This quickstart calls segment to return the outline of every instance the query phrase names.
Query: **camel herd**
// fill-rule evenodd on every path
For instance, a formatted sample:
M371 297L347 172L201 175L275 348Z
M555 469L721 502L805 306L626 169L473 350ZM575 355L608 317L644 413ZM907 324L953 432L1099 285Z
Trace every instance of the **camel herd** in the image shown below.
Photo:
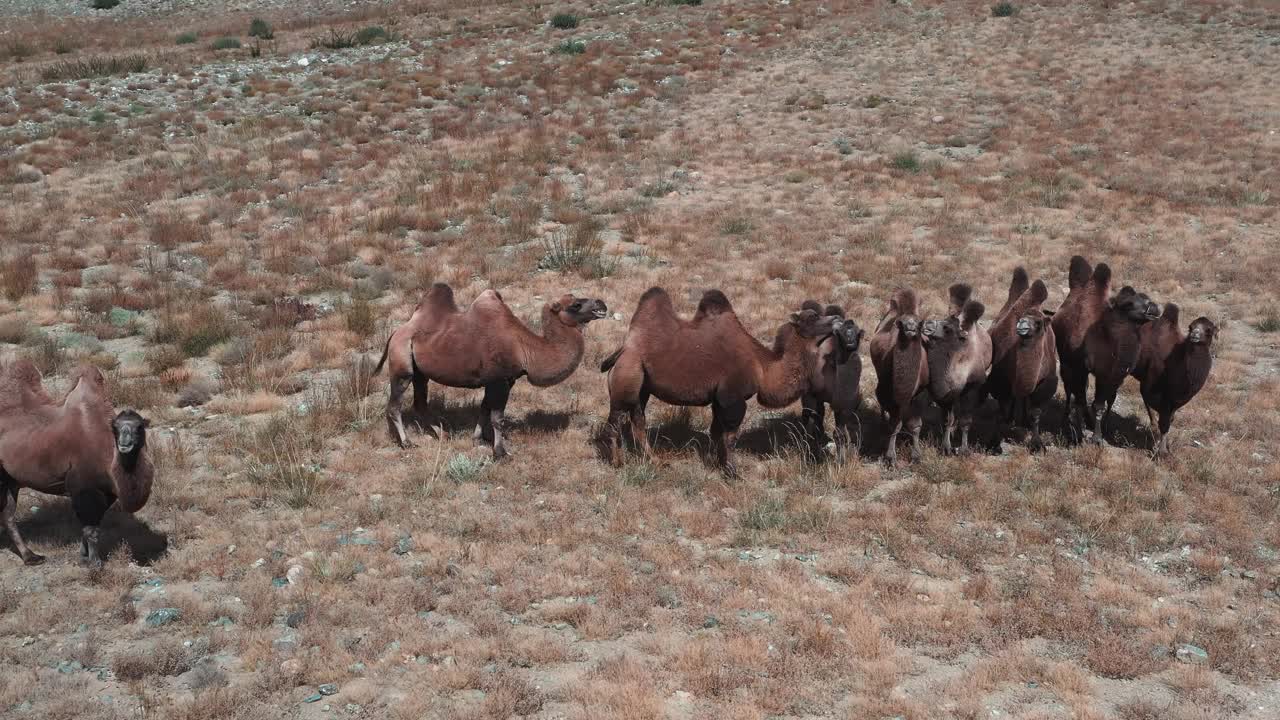
M896 289L867 346L877 380L875 396L888 431L885 461L895 463L898 437L904 429L911 435L911 459L919 459L924 411L931 402L944 410L943 450L952 452L954 431L960 431L959 453L969 451L971 425L988 397L995 398L1003 423L1027 429L1030 449L1041 448L1040 418L1061 379L1065 391L1066 435L1083 440L1087 412L1094 442L1102 443L1107 418L1122 382L1131 374L1138 379L1158 455L1170 452L1168 433L1175 414L1199 392L1211 371L1215 324L1200 316L1183 333L1176 304L1159 305L1129 285L1112 292L1111 268L1075 256L1069 266L1069 293L1056 312L1044 309L1048 288L1020 267L1014 270L1006 301L987 328L979 324L986 311L966 283L951 286L945 316L925 318L916 291ZM642 295L621 346L603 361L610 403L606 432L609 461L619 466L624 460L624 425L629 424L632 445L647 458L652 457L644 414L651 396L671 405L712 407L711 437L715 458L724 471L734 473L732 450L752 396L765 408L782 408L800 399L805 430L812 440L822 436L826 406L834 411L833 444L841 459L852 445L860 406L861 350L865 333L840 307L806 300L778 329L770 348L746 331L723 292L707 290L691 319L679 316L667 291L655 286ZM33 363L19 359L0 370L0 516L19 555L28 566L44 561L21 538L14 518L20 488L68 497L82 528L81 560L100 566L99 525L109 506L133 513L147 503L154 470L144 452L148 421L132 410L113 411L100 370L88 365L73 372L71 389L60 402L47 395ZM492 439L494 458L506 456L505 409L512 386L522 376L540 388L562 383L577 369L585 352L584 326L607 315L605 301L567 294L543 307L539 334L520 322L497 291L484 290L467 309L459 309L449 286L437 283L424 295L407 322L392 332L373 374L387 366L391 381L385 413L391 437L403 447L411 446L402 420L402 397L411 385L416 419L425 424L429 383L485 390L475 440ZM1092 403L1085 402L1089 377L1096 384Z

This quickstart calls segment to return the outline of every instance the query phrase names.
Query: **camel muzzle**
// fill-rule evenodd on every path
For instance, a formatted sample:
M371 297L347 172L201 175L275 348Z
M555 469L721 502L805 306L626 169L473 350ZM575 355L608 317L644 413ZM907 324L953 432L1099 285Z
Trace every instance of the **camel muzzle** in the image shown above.
M1024 338L1029 337L1033 334L1034 327L1033 323L1027 319L1021 319L1016 323L1015 331L1017 335Z

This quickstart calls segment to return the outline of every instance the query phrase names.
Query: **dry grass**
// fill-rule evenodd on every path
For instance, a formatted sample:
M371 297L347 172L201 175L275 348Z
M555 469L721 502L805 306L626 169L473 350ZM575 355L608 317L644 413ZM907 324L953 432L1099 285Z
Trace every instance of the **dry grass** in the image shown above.
M1280 704L1278 620L1280 383L1276 381L1279 150L1273 15L1265 3L1016 3L1010 16L988 3L606 3L598 7L404 1L355 5L345 13L263 13L275 39L253 48L212 50L215 38L243 36L248 14L129 19L21 17L1 46L0 156L0 354L31 356L58 394L74 361L107 366L113 403L145 410L158 477L152 500L132 521L113 513L103 533L124 536L101 573L74 567L78 532L68 503L23 491L18 522L50 564L31 569L0 553L0 716L262 718L287 707L394 718L941 717L1265 717ZM1212 380L1174 423L1175 457L1155 463L1135 383L1120 392L1112 447L1071 446L1058 437L1039 455L996 435L988 406L976 431L984 450L966 458L939 454L937 413L927 415L925 459L893 470L875 462L884 440L865 359L861 454L841 465L799 442L794 409L749 413L738 448L741 477L729 481L706 464L708 411L648 406L658 461L608 468L596 448L609 403L598 363L621 342L635 302L647 287L663 284L686 315L706 288L722 288L750 331L767 343L803 298L840 303L863 328L874 327L894 286L917 287L930 315L941 311L951 282L970 282L989 309L999 307L1016 264L1045 279L1056 308L1072 253L1111 263L1118 279L1219 323ZM401 452L386 439L385 376L371 376L387 337L435 280L452 284L462 305L493 286L535 327L543 304L565 292L603 298L623 318L591 324L581 368L554 389L517 383L507 408L514 458L497 464L471 442L481 392L431 386L428 418L405 415L418 448ZM160 629L142 622L152 609L173 605L184 618ZM1204 649L1208 662L1191 666L1174 654L1185 643ZM135 53L149 60L142 72L100 63ZM326 682L340 691L317 704L299 703ZM574 14L577 27L554 27L556 13ZM55 670L74 658L89 670Z

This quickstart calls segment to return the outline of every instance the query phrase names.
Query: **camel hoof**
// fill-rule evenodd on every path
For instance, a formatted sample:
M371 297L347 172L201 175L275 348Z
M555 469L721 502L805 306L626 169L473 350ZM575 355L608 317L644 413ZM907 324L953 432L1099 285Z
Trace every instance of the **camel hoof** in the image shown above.
M46 559L44 556L34 553L30 553L23 558L24 565L29 566L37 566L43 564Z

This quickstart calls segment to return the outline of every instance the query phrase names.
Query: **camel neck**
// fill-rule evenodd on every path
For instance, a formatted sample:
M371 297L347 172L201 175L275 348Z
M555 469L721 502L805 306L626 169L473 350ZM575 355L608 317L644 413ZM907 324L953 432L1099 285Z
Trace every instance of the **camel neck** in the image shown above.
M142 450L142 446L138 446L132 451L128 453L121 453L117 450L117 463L122 471L129 474L135 473L137 469Z
M772 350L759 346L758 351L762 364L760 385L757 391L757 398L761 405L767 407L780 407L792 403L805 391L808 374L807 354L805 350L806 343L816 342L791 330L784 329L779 335Z
M575 370L583 354L585 343L580 327L567 327L548 306L542 313L542 336L532 336L525 348L525 369L530 383L536 386L549 386L563 381Z

